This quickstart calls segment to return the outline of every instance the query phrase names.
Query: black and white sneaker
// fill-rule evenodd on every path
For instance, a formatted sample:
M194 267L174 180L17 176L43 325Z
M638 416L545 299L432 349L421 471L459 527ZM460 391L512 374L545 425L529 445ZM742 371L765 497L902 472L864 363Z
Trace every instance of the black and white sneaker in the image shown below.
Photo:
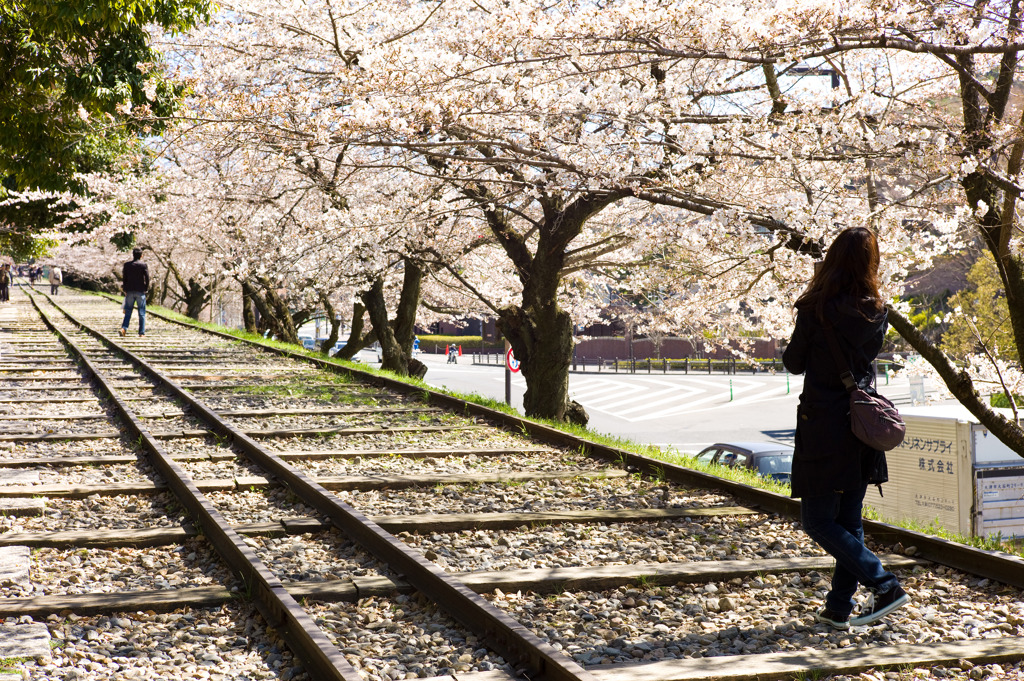
M898 586L882 594L873 594L871 606L865 613L850 620L849 624L853 626L863 626L873 624L887 615L909 603L910 599L902 587Z
M840 630L844 630L848 629L850 624L849 619L849 615L841 616L825 607L815 613L814 617L817 622L828 624L835 629Z

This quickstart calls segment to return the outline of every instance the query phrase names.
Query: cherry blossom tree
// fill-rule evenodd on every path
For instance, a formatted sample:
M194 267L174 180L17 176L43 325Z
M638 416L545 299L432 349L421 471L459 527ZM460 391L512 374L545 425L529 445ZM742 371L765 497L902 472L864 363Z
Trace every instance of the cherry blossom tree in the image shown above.
M231 271L290 273L313 252L359 278L353 290L376 299L374 275L386 274L385 282L414 273L437 292L433 309L491 311L524 364L528 415L584 420L567 399L573 323L592 319L609 288L629 290L651 302L638 325L658 329L757 329L779 338L792 327L791 303L834 233L848 224L872 225L881 238L886 286L896 294L905 276L977 233L996 258L1013 320L1024 320L1016 232L1017 178L1022 154L1012 98L1019 45L1019 3L908 3L882 8L867 2L828 3L646 2L630 0L602 3L462 0L434 3L381 1L226 5L210 25L169 46L196 80L189 118L210 146L229 145L248 157L249 172L293 173L309 193L258 191L274 201L250 203ZM1016 447L1021 432L980 404L968 373L953 366L894 309L892 322L945 376L951 388L996 434ZM378 313L374 328L409 328ZM330 279L314 266L307 281ZM281 287L270 277L263 296Z
M365 4L245 5L221 14L210 28L183 46L204 69L193 115L200 121L218 121L236 137L291 158L316 158L323 166L405 173L411 193L439 198L421 203L419 224L449 230L443 254L435 241L411 256L430 256L434 268L473 292L498 318L500 327L522 361L528 386L525 404L527 414L584 421L567 399L573 323L570 307L600 299L592 293L625 270L631 285L658 289L661 318L779 330L788 325L783 310L831 233L851 218L869 221L882 231L888 252L913 255L902 221L929 211L906 200L916 188L911 181L897 187L904 205L879 206L877 169L903 162L907 153L875 140L898 134L898 115L865 127L865 112L878 117L874 100L841 108L842 98L862 98L861 81L844 72L848 93L806 84L820 75L788 73L807 60L794 54L788 67L755 45L746 58L728 19L737 9L729 3L710 10L695 3L606 3L600 7L574 3L374 3ZM488 298L481 274L500 272L518 299ZM935 244L947 239L955 218L933 215ZM938 91L909 77L886 85L888 92L914 82L924 95ZM483 254L500 256L474 274L465 264ZM887 273L895 280L912 262L899 257ZM869 182L851 182L851 174L868 174Z

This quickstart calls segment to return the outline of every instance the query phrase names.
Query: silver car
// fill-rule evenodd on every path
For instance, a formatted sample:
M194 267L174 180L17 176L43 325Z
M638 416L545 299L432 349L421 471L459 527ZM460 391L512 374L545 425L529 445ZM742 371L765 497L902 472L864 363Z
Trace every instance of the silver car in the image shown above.
M712 445L702 450L696 457L698 461L732 467L743 467L782 482L790 482L793 456L793 447L773 442L725 442Z

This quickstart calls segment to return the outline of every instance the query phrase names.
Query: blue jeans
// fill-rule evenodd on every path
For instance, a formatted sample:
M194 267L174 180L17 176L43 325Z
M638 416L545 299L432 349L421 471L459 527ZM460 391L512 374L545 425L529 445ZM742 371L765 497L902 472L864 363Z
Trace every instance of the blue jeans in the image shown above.
M836 560L832 583L832 588L826 599L826 607L838 616L846 616L851 613L854 603L853 598L859 583L878 593L884 593L899 585L896 576L885 570L880 561L864 544L864 535L862 523L862 504L867 484L858 490L843 492L836 491L819 496L806 497L801 500L801 519L805 532Z
M145 318L146 296L145 292L126 292L123 308L125 312L122 328L127 329L129 325L134 305L138 305L139 329L139 335L145 334Z

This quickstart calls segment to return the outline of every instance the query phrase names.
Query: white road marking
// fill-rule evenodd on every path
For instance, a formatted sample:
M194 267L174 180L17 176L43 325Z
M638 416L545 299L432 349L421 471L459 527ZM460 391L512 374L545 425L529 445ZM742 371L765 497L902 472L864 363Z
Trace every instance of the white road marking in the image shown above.
M672 379L641 376L624 376L617 380L610 378L584 378L579 375L572 375L570 387L571 396L588 410L599 411L629 422L639 422L733 407L744 407L762 402L797 398L791 387L781 384L783 377L746 378L740 377L709 379L682 377ZM726 387L731 379L731 393Z

